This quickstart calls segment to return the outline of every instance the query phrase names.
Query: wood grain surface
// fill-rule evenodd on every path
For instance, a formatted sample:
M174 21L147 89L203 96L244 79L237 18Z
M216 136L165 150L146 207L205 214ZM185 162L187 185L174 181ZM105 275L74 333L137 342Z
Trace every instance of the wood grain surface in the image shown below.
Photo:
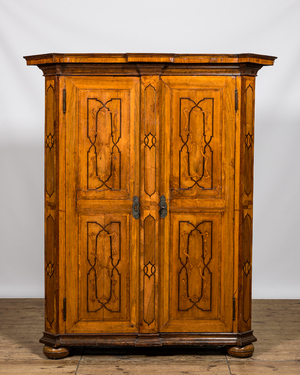
M80 53L76 54L68 54L53 53L41 55L25 56L28 65L36 65L56 63L136 63L140 62L147 63L156 63L160 62L167 63L198 63L196 64L213 63L217 64L224 63L245 63L249 62L257 64L268 65L272 65L276 57L247 53L249 54L187 54L189 55L183 54L143 53L110 54L91 53L87 54Z
M49 356L64 356L72 346L97 345L161 346L166 345L229 345L228 353L234 356L251 355L253 351L249 345L256 340L251 327L251 298L252 256L255 75L263 65L273 65L275 57L251 54L188 55L184 54L130 54L48 54L25 57L28 65L37 65L45 74L45 294L45 330L41 342L45 344L45 354Z

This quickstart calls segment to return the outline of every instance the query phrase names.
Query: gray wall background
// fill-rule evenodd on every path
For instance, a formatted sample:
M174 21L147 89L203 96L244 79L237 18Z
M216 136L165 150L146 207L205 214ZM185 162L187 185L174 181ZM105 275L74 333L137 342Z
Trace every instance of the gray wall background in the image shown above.
M38 67L27 67L21 56L53 52L103 52L236 53L248 52L278 56L274 67L265 67L258 73L256 97L254 236L253 257L253 298L300 298L300 247L299 243L300 223L299 217L300 197L300 97L299 93L300 73L300 0L197 0L138 0L50 0L0 0L0 110L0 297L40 297L44 296L43 277L44 268L43 261L43 167L44 125L44 79Z

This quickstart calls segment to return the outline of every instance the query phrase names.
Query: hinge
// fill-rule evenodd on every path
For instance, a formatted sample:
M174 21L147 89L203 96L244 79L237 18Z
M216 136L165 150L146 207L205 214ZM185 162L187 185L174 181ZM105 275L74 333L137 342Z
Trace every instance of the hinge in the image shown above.
M64 298L63 301L63 320L66 321L66 298Z
M235 109L237 112L238 108L238 91L239 90L235 89Z
M66 113L66 89L63 89L63 113Z
M233 321L235 321L235 316L236 316L235 312L236 308L236 301L234 295L233 298Z

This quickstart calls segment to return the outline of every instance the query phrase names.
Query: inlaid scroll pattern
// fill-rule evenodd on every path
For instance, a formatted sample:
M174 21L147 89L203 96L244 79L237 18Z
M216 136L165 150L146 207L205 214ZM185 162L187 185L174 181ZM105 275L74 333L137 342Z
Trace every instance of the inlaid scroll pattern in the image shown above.
M154 217L152 215L148 215L144 221L144 249L143 264L144 262L143 271L143 300L144 298L143 309L144 313L143 314L144 321L148 326L155 321L155 291L156 275L155 244L156 240L155 221Z
M157 141L156 136L156 90L154 86L150 83L145 87L144 92L144 114L143 112L144 129L144 190L146 194L150 197L155 193L156 189L156 145Z
M121 131L122 126L121 113L121 98L113 98L105 102L94 98L87 98L87 135L90 145L87 154L87 181L88 189L93 190L121 190L121 170L122 166L121 153L119 146L122 135Z
M245 133L245 161L244 184L244 192L248 197L251 195L253 188L253 132L254 102L254 91L252 86L248 85L246 92L246 110Z
M251 268L252 270L251 263L252 239L252 219L248 212L243 219L243 233L244 237L243 252L243 319L245 323L248 323L251 315Z
M46 107L45 136L45 190L48 197L50 198L53 196L55 189L55 95L54 88L51 83L46 90Z
M54 263L56 247L55 238L55 224L54 219L50 213L46 219L45 244L45 287L46 291L45 298L45 306L46 328L49 330L53 329L53 325L55 317L55 307L54 309L55 301L55 278L54 276L55 272Z
M212 140L214 135L213 122L214 116L213 112L214 108L214 98L205 98L197 102L189 98L180 98L180 114L179 135L182 145L179 152L179 190L188 190L197 187L206 190L211 190L213 187L213 157Z
M56 221L57 213L55 209L56 205L56 143L55 145L56 113L55 82L53 79L46 79L46 86L45 95L46 99L45 106L45 320L46 330L50 332L55 332L56 300L56 296L55 292L57 279L58 276L56 266L57 241L56 240Z
M179 311L187 311L195 307L200 310L205 311L211 311L212 299L212 273L210 269L210 265L212 258L212 221L203 221L199 224L195 225L187 221L179 221L179 228L178 255L180 265L180 269L178 273L178 307Z
M250 329L251 321L250 323L251 311L251 272L252 268L251 264L252 242L252 227L253 205L253 152L254 130L254 87L250 81L246 82L245 99L245 109L244 134L244 159L243 182L243 215L242 228L243 234L242 271L243 288L242 301L243 306L242 313L244 329Z
M87 306L88 312L94 312L105 309L111 312L120 312L121 308L121 275L118 268L121 261L121 222L111 222L106 225L102 225L96 222L87 222L87 261L88 265L87 282Z

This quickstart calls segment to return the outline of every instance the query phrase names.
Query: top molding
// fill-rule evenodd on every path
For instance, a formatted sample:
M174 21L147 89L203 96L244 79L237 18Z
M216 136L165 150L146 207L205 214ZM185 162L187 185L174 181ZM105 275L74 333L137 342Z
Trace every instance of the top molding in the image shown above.
M144 53L108 54L72 54L49 53L51 54L46 54L27 56L23 57L27 60L27 65L37 65L59 63L100 63L104 64L113 63L156 63L179 64L230 64L251 63L261 65L273 65L276 57L249 53L237 54L156 54Z
M249 53L237 54L167 54L137 53L115 54L67 54L51 53L46 54L27 56L24 57L28 65L36 65L43 71L45 76L54 75L130 75L136 76L157 74L160 75L190 75L192 70L192 75L248 75L255 76L261 67L267 65L273 65L276 57Z

